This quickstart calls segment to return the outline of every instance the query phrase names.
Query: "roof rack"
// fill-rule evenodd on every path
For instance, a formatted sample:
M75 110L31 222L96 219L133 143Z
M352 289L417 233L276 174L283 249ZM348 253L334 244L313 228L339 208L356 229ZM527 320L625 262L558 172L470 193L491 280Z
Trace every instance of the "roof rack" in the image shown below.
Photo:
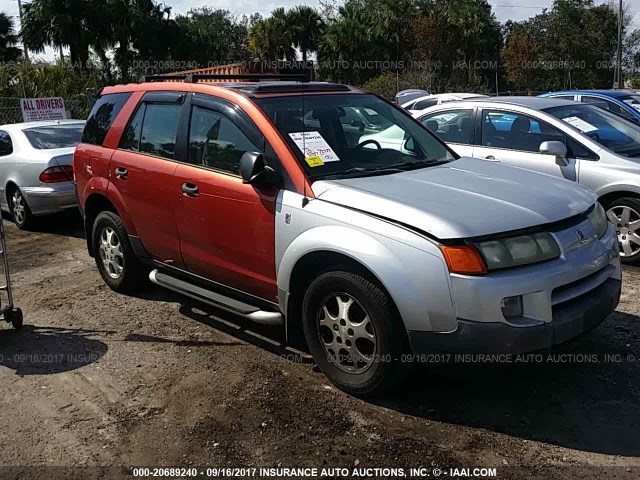
M258 82L262 80L275 80L290 81L309 82L309 76L304 74L190 74L186 75L155 75L142 77L144 82L158 82L174 80L181 80L186 83L196 83L200 80L238 80Z

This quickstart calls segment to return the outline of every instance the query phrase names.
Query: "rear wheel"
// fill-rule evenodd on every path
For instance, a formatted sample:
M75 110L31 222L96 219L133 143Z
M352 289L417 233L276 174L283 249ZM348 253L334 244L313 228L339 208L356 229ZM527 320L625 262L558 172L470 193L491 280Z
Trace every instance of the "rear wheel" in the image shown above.
M400 381L400 357L403 351L404 334L402 324L388 295L377 286L361 275L345 271L333 271L322 274L310 284L303 301L303 329L308 346L318 366L327 377L340 388L354 395L372 395L381 393Z
M605 207L608 219L614 226L617 235L621 259L624 263L634 265L640 265L640 200L630 197L615 200L611 202Z
M23 229L27 229L31 227L33 223L33 215L28 205L24 196L18 187L13 187L9 192L9 207L15 223L18 228Z
M93 249L97 267L105 283L113 290L122 293L126 293L136 290L145 283L145 270L137 258L129 241L128 235L121 219L118 215L112 212L107 211L99 213L94 223L93 234Z

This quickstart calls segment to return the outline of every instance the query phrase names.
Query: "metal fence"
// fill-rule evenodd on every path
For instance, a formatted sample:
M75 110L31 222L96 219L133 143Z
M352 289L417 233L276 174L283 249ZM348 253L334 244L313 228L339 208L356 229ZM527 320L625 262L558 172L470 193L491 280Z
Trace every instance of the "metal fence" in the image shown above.
M86 119L93 104L93 97L90 93L84 94L84 93L64 98L65 106L67 113L67 118L76 119ZM22 122L23 118L21 109L20 98L14 97L0 97L0 125Z

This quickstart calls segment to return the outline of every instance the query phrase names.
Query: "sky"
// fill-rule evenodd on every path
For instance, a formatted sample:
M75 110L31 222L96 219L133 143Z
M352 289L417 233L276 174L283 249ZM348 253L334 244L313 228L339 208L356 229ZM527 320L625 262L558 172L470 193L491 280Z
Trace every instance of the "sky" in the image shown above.
M165 0L161 2L171 6L174 15L184 13L193 7L208 6L214 8L227 9L239 15L258 12L265 16L278 7L288 7L303 3L315 6L319 5L318 0L283 0L272 2L266 2L262 0ZM542 8L549 8L554 0L489 0L495 14L499 21L503 22L509 19L516 21L520 21L542 12ZM640 0L623 0L632 16L632 28L640 28ZM16 26L19 26L17 0L0 0L0 11L4 11L15 19ZM50 60L56 55L52 49L48 49L45 53L39 57ZM617 0L596 0L596 4L614 2L617 6ZM29 0L22 0L27 4Z

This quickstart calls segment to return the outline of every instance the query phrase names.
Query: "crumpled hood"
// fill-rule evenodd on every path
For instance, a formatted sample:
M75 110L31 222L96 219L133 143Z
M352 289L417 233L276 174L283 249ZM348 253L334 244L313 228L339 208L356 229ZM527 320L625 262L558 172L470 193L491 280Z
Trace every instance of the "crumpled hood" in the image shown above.
M320 199L380 216L412 226L443 240L476 237L532 227L562 220L584 212L596 202L595 195L580 185L551 176L487 161L468 158L462 158L444 165L388 175L358 178L318 181L313 184L314 195Z

